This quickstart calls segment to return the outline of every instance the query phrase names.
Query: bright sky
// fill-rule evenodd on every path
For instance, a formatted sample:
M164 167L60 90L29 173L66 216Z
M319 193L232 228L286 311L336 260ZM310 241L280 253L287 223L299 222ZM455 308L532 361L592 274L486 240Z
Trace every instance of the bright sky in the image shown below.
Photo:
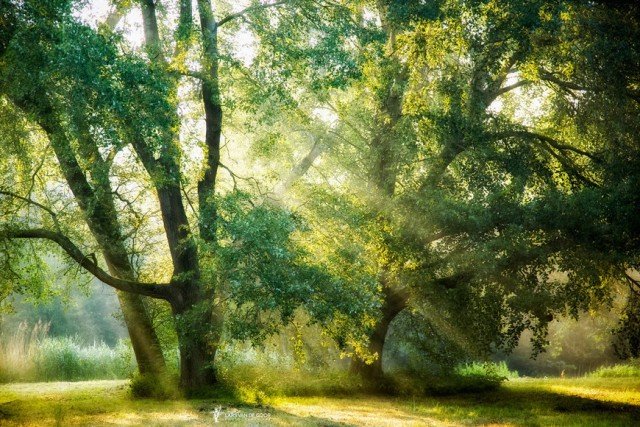
M143 30L142 15L139 7L134 7L124 18L116 28L124 33L123 34L129 45L134 49L142 46L144 34ZM111 4L109 0L88 0L86 4L76 13L76 17L83 22L94 27L99 23L104 21L112 8ZM234 56L245 63L245 65L250 65L255 55L255 39L251 33L242 25L239 31L236 32L232 41ZM231 3L233 12L237 12L243 9L249 5L249 1L236 1ZM171 20L177 20L176 11L168 7L167 12ZM193 10L197 15L197 5L193 3Z

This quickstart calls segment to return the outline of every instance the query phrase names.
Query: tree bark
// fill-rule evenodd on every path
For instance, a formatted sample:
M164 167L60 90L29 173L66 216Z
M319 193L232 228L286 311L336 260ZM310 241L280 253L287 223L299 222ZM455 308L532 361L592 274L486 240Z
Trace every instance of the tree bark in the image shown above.
M369 340L368 351L378 357L370 365L358 358L353 358L349 369L352 374L358 375L363 379L373 384L379 385L384 375L382 362L384 349L389 328L392 322L402 310L407 307L407 296L395 291L386 285L383 289L384 299L382 310L382 316Z
M101 248L110 273L117 278L133 281L135 276L134 271L125 249L115 206L108 178L108 170L99 170L101 157L93 160L97 170L93 170L94 184L103 187L98 191L90 185L78 162L70 144L57 129L55 118L44 116L41 125L49 136L63 174L85 217L90 230ZM139 370L141 374L163 375L167 370L159 341L140 295L118 291L117 293L126 326L129 333ZM97 150L90 140L83 141L86 150Z
M198 284L180 287L170 301L175 321L179 344L180 360L180 379L181 387L188 393L195 392L216 384L217 380L214 363L220 337L221 326L221 319L217 318L212 308L212 302L207 298Z
M179 136L169 131L165 136L164 145L160 158L156 160L143 140L139 138L133 142L134 148L153 181L157 192L162 217L174 268L171 293L168 300L172 308L179 343L180 359L180 380L182 388L189 393L217 383L214 365L221 327L213 312L214 286L204 283L201 276L199 252L186 212L181 190L181 177L179 160L176 156L175 146ZM198 183L200 239L208 243L215 242L216 207L213 199L219 157L222 111L219 100L217 81L206 78L203 82L203 96L206 125L207 162L203 179ZM156 17L155 0L142 0L141 4L145 31L145 44L151 59L166 62L162 53ZM177 53L184 47L179 44L185 41L192 19L191 6L185 1L181 1ZM216 46L215 21L212 32L203 27L204 46L207 53ZM217 47L211 61L205 60L204 68L217 77ZM207 9L200 8L201 22L210 24L211 8L209 3ZM210 70L215 67L215 73Z
M387 38L387 64L382 70L391 74L388 79L388 84L377 93L376 129L370 144L372 155L372 166L370 172L370 184L377 190L376 199L372 202L383 206L393 199L396 188L398 169L394 133L403 113L402 108L407 74L405 65L401 63L395 55L395 30L387 18L388 8L384 2L378 0L377 7L381 17L382 26ZM394 318L407 306L407 297L400 293L390 275L388 265L381 265L379 283L383 292L382 316L369 339L368 351L378 357L370 365L357 358L352 359L350 372L358 375L371 384L378 385L383 377L382 357L389 327ZM390 237L383 231L388 220L383 209L378 219L384 241Z
M140 374L144 375L161 376L166 373L166 366L160 343L141 296L123 291L116 291L125 323L129 334Z

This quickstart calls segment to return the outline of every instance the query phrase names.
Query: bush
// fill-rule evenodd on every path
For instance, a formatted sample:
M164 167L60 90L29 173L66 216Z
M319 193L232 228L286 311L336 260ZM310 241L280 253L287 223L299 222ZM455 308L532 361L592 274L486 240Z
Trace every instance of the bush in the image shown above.
M47 338L43 340L35 357L36 380L45 381L72 381L106 379L120 379L130 377L136 369L130 354L130 348L122 343L113 349L102 343L95 343L90 346L83 346L76 337L62 337L60 338Z
M589 376L587 377L600 378L633 377L640 377L640 360L636 360L623 364L618 364L611 366L605 367L601 367L586 376Z
M174 378L168 375L159 377L157 376L145 374L146 375L136 375L131 379L130 388L132 396L136 398L151 398L163 400L171 399L179 397L178 384Z
M455 374L464 378L486 378L504 380L518 378L519 375L517 371L510 371L506 363L505 362L493 363L488 362L486 363L474 362L456 366L455 370Z
M452 372L443 375L413 374L405 373L394 376L394 387L397 393L418 395L423 394L436 395L481 392L494 390L498 388L503 381L518 377L518 373L508 369L506 363L486 363L474 362L456 366Z
M293 356L283 354L277 351L261 350L239 345L235 347L229 347L219 353L217 361L217 372L226 387L232 391L236 397L245 402L260 404L271 397L290 396L335 395L345 395L364 390L364 385L361 380L350 375L339 364L317 367L297 364Z
M12 335L4 337L0 343L0 381L71 381L105 379L124 379L132 376L136 368L133 352L129 343L121 340L116 347L112 348L101 342L89 346L83 345L77 337L66 337L50 338L46 336L49 325L38 322L30 329L26 323L21 323Z

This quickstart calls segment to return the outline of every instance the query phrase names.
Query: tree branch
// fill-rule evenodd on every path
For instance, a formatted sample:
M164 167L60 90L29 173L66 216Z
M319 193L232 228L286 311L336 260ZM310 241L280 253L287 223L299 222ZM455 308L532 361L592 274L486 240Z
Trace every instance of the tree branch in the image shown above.
M219 20L216 24L218 27L228 22L241 17L256 10L265 9L282 5L291 2L291 0L280 0L282 1L277 1L273 3L263 4L256 5L250 6L236 13L231 14Z
M124 13L122 13L122 11L117 8L116 8L111 11L102 24L104 26L110 30L113 31L122 19L124 17Z
M595 155L560 142L550 137L538 133L525 130L513 130L492 135L499 139L513 137L522 137L537 140L541 143L541 147L556 159L569 172L581 181L586 184L593 187L599 187L597 183L583 175L572 162L572 159L564 154L565 150L588 157L596 163L603 162ZM558 150L559 153L553 150L554 149Z
M286 192L290 187L308 171L318 157L320 157L327 148L326 144L324 144L322 140L318 138L314 142L311 149L301 160L301 161L294 166L283 180L276 184L274 188L274 193L277 195L281 195Z
M525 130L514 130L493 135L499 138L512 137L517 137L534 138L544 142L554 148L560 151L570 151L588 158L599 164L603 161L597 156L593 154L556 140L556 139L550 137L539 133Z
M97 265L94 258L84 255L80 249L67 237L61 233L43 229L21 229L19 230L10 230L0 231L0 239L4 238L11 239L42 239L51 241L57 244L76 262L82 267L102 282L116 289L123 291L165 300L170 297L171 284L158 284L152 283L148 284L127 280L117 278L109 274Z
M12 192L0 189L0 195L3 195L15 198L24 201L41 209L48 213L51 217L53 221L57 228L59 228L59 224L58 222L56 213L49 208L27 197L24 197Z
M507 86L502 87L497 90L492 94L491 99L494 100L500 96L510 91L515 89L526 85L532 83L530 80L523 79L518 81L517 82Z
M560 79L553 74L544 70L539 73L541 80L553 83L563 88L571 90L582 91L598 91L602 89L590 88L572 82L564 81Z

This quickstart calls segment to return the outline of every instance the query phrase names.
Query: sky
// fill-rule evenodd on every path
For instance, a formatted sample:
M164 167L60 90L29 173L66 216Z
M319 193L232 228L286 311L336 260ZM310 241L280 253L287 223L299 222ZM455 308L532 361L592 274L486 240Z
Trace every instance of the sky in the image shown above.
M124 18L119 24L116 29L122 32L130 47L136 49L142 46L144 36L141 9L135 6ZM88 0L84 6L76 12L75 16L83 22L94 27L105 20L112 8L110 0ZM233 38L232 43L234 47L233 52L235 56L249 66L254 58L255 44L255 40L252 34L245 28L241 26L240 30L236 32ZM249 5L249 1L236 1L231 2L232 12L237 12L243 9ZM166 9L169 16L173 21L177 18L177 13L173 5ZM193 10L197 15L197 8L194 3Z

